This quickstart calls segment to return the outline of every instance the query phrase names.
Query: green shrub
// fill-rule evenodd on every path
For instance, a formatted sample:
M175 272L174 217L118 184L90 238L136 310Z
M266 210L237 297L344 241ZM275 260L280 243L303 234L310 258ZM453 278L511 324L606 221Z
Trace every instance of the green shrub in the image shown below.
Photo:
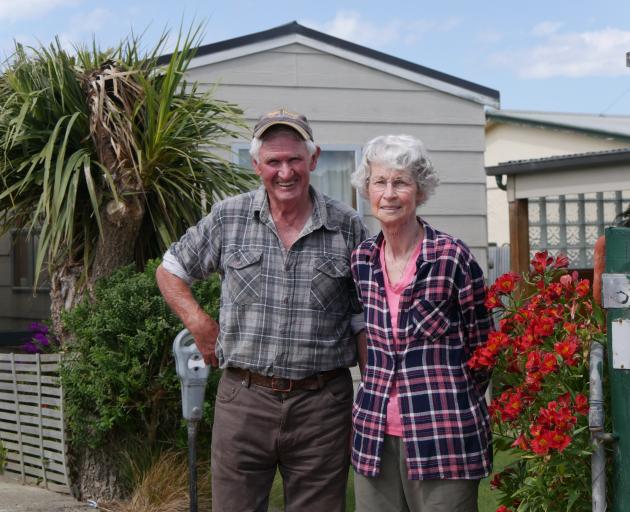
M143 272L136 272L131 266L122 268L96 284L91 300L86 300L63 316L64 325L71 335L71 340L64 345L66 356L60 373L64 389L66 419L73 446L103 447L114 440L122 446L129 442L140 440L147 451L154 449L163 442L184 446L186 442L186 434L181 414L181 395L171 351L173 339L184 326L171 312L161 296L155 280L155 270L159 264L159 260L150 260ZM214 277L193 287L196 298L210 315L217 318L220 287L218 278ZM204 417L199 426L201 442L207 441L209 429L212 423L214 399L219 372L212 372L208 384Z

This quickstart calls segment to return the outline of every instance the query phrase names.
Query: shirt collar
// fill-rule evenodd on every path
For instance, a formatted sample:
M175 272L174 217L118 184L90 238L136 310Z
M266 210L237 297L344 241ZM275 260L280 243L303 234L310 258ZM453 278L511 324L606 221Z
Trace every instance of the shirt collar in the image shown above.
M420 217L416 217L423 227L424 231L424 236L422 242L422 248L420 254L420 261L435 262L437 258L436 244L437 232L432 226ZM373 238L370 250L369 260L372 264L379 261L380 255L380 251L382 247L382 243L384 236L381 230L377 236Z
M339 226L334 223L329 217L325 196L313 187L309 185L309 193L313 203L313 211L310 220L306 222L310 227L311 231L321 228L322 226L331 231L338 230ZM258 213L261 222L267 222L270 218L270 212L267 192L262 184L255 192L253 203L253 209L254 213Z

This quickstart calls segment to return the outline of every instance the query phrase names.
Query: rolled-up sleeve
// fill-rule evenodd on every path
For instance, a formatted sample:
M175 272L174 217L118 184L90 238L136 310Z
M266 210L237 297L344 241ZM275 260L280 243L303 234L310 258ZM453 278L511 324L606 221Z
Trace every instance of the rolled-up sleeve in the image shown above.
M218 270L221 252L221 227L218 221L220 214L220 204L215 206L210 214L202 219L198 224L188 229L181 239L171 245L164 255L162 265L165 270L190 284L206 278L212 273Z

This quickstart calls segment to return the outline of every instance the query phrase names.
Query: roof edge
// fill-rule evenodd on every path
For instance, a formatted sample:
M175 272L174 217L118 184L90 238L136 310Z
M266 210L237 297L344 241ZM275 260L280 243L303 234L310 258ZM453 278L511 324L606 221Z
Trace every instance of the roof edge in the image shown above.
M209 44L199 46L194 57L199 57L269 40L288 35L301 35L344 50L349 51L402 68L406 70L421 74L488 97L498 102L500 101L500 91L435 70L346 40L335 37L299 24L294 21L270 29ZM166 64L173 54L166 54L158 57L158 64Z
M626 163L630 165L630 148L609 152L588 153L527 160L505 162L494 166L488 166L484 168L487 176L526 174L543 171L566 171L589 167L591 168L602 167Z
M610 130L601 130L594 128L589 128L581 127L565 123L532 119L511 114L503 114L499 112L486 111L486 118L510 122L515 124L518 123L534 126L539 126L551 128L558 128L580 133L603 136L613 136L630 141L630 137L626 134Z

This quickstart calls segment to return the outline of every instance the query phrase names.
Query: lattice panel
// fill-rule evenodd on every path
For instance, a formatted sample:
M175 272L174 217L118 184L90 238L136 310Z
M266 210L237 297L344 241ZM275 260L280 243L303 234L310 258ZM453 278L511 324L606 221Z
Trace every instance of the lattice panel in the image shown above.
M543 197L529 200L529 238L531 255L540 250L547 250L553 255L560 253L567 255L571 268L590 268L593 264L593 247L598 237L603 234L606 227L614 224L615 218L630 205L630 191L620 191Z

